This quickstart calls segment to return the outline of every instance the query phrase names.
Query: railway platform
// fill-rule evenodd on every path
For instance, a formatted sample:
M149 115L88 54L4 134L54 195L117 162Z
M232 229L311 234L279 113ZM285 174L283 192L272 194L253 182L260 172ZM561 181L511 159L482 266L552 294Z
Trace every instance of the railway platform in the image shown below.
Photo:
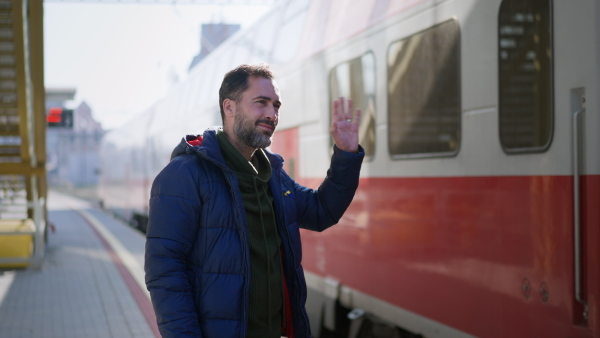
M50 227L44 260L41 266L24 269L0 270L0 337L14 338L95 337L160 337L148 293L144 287L143 276L144 235L85 201L65 194L51 191L48 198L48 215Z

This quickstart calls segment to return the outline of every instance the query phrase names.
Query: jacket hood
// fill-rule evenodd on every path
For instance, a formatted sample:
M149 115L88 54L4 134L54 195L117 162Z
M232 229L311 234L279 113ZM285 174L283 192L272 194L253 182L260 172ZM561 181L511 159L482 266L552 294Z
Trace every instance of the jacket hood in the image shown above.
M170 159L171 160L178 156L183 155L188 153L188 147L201 146L203 142L203 135L185 135L180 142L173 150L171 154Z

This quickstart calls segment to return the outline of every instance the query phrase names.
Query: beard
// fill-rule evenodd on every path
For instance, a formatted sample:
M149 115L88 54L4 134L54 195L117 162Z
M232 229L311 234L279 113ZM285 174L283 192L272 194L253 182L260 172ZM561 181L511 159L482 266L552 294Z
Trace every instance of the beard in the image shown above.
M271 145L271 139L273 132L266 134L256 129L257 124L261 123L269 125L275 128L276 126L274 122L268 119L260 119L255 121L238 111L236 114L234 122L234 134L245 144L253 148L265 148Z

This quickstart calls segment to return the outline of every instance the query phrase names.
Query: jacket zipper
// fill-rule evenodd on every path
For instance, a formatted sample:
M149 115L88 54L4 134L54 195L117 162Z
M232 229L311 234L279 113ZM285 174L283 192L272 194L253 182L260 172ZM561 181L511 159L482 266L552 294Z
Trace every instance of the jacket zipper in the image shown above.
M250 280L249 273L244 273L244 293L242 303L242 321L241 326L242 328L240 338L244 338L246 334L248 322L248 314L247 314ZM233 173L231 169L201 152L196 150L197 154L203 158L217 165L224 173L230 188L230 191L234 201L237 195L232 181ZM247 241L246 227L242 226L242 232L241 230L242 238L243 254L244 264L246 271L250 271L248 252L249 249ZM239 214L243 216L243 213Z
M292 247L291 239L285 221L283 212L285 208L283 198L280 194L276 194L280 205L283 210L278 217L286 234L289 250L292 256L293 272L297 283L302 284L296 268L296 259ZM247 313L249 290L249 279L245 274L243 308L242 334L240 338L244 338L247 330L248 315ZM211 158L199 151L194 151L200 156L215 164L224 171L232 193L232 196L236 196L231 179L232 171L221 163ZM242 245L245 247L243 251L246 271L250 271L249 262L247 254L248 247L246 229L242 229ZM310 330L308 325L309 321L305 313L299 304L297 304L297 310L300 312L305 323L304 330ZM276 171L277 183L280 187L282 186L281 177L281 168L278 168L273 171ZM278 189L279 191L283 191L283 189ZM294 292L296 295L297 291Z

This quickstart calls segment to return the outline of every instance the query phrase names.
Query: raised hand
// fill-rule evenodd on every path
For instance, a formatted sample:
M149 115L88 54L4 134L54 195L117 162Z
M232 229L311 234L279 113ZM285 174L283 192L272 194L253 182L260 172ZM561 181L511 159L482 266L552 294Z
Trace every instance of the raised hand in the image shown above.
M341 97L337 100L333 101L333 106L332 123L330 131L335 143L338 148L347 152L356 153L358 152L358 128L360 121L360 110L357 108L353 117L353 112L352 99L347 99L348 105L347 110L344 102L344 98Z

